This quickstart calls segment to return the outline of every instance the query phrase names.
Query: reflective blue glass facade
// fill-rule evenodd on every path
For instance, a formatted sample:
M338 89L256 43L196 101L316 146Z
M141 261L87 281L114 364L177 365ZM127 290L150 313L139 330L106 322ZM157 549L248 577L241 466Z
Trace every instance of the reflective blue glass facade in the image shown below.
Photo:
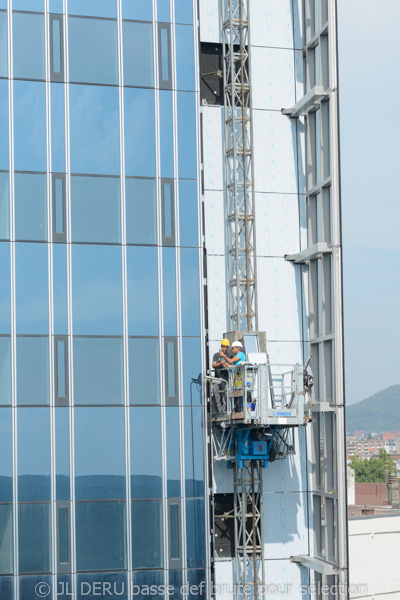
M196 3L189 0L15 0L0 3L0 269L3 278L0 293L0 596L2 600L90 597L95 590L111 590L120 598L139 597L141 585L172 586L165 597L181 598L183 585L205 581L208 562L205 444L205 414L196 380L204 365L201 219L199 215L199 117Z

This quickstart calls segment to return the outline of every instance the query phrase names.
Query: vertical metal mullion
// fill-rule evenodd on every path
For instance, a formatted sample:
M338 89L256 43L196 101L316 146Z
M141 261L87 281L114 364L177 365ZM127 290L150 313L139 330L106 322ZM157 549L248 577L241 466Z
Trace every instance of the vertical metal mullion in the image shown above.
M198 3L193 1L193 19L195 59L196 105L197 105L196 116L197 150L197 195L198 233L199 261L199 283L200 305L200 331L205 333L204 302L204 285L206 284L205 275L203 269L203 233L202 228L203 224L202 215L201 190L201 168L205 168L200 163L202 141L201 136L202 132L200 126L200 85L199 26ZM203 468L205 497L204 498L204 509L205 535L207 536L205 540L205 563L206 567L205 574L205 594L207 598L211 596L211 583L210 574L211 556L210 552L211 548L210 523L209 481L208 448L208 434L207 427L203 426ZM201 367L202 373L206 373L206 365L205 358L206 354L205 339L205 335L201 335ZM201 394L202 416L203 422L206 426L207 420L207 408L203 393Z
M8 67L9 79L8 83L9 117L9 174L10 228L10 277L11 281L10 298L11 308L10 312L11 324L11 337L10 341L11 353L11 375L12 397L12 430L13 442L12 446L13 460L13 567L14 578L13 579L15 600L19 600L19 579L18 542L18 508L17 459L18 461L17 444L17 393L16 370L16 316L15 293L15 230L14 197L14 138L13 83L13 43L12 20L12 0L8 0L7 6L8 10L7 16L8 38Z
M47 169L46 177L47 181L47 215L48 221L47 225L48 237L48 292L49 314L49 362L50 416L50 454L51 476L51 543L53 596L55 597L54 591L57 587L57 554L58 538L56 497L55 432L54 379L54 329L53 306L53 250L52 246L53 236L52 220L53 216L52 206L51 155L51 107L50 84L50 54L49 15L49 0L44 0L45 38L45 52L46 124L46 147Z
M332 269L333 277L334 344L335 390L336 416L336 444L338 511L337 516L338 538L337 560L339 567L339 582L345 590L338 593L341 598L347 598L348 572L347 511L345 418L344 362L343 347L343 301L342 278L341 224L340 176L339 131L338 73L337 26L337 7L336 0L328 0L330 89L331 89L330 104L330 133L332 192L331 196L333 243L334 252Z
M125 434L125 466L126 488L126 513L127 567L128 589L131 589L132 575L132 530L131 526L132 520L131 508L130 445L130 419L129 386L128 323L127 286L126 218L125 189L125 162L124 99L123 43L122 11L121 0L117 0L117 7L118 31L118 53L119 75L119 116L120 138L120 169L121 233L122 271L123 315L123 338L124 392Z
M177 78L176 55L176 38L175 9L174 4L171 0L170 8L171 22L171 44L172 88L173 117L174 177L175 181L174 190L175 241L176 280L175 281L176 289L177 311L177 342L176 346L177 368L178 403L179 411L180 470L181 486L181 498L179 502L181 509L179 512L180 521L179 526L180 541L182 553L181 559L182 569L182 581L183 585L187 585L187 573L186 568L187 564L186 533L185 468L184 437L184 414L182 362L183 358L182 344L181 299L180 241L179 210L179 169L178 126L178 101ZM170 540L171 532L169 532L169 542Z
M168 585L168 546L167 541L168 531L166 499L167 495L166 472L166 433L165 404L165 374L164 367L165 359L164 355L163 318L163 291L162 268L162 241L163 237L161 188L160 171L160 129L159 106L159 84L160 80L159 75L159 43L157 19L157 0L153 0L153 43L154 77L155 109L156 166L156 187L157 209L157 235L158 285L159 319L159 337L158 335L159 349L160 391L161 429L162 465L162 527L164 579L164 585Z
M181 480L180 521L180 541L182 552L183 584L187 584L186 567L187 561L186 538L185 534L186 530L185 473L184 430L183 374L182 369L183 352L182 347L181 281L180 258L180 249L179 204L179 175L178 120L178 100L176 54L176 36L175 11L174 2L171 1L170 7L171 23L171 56L173 123L174 172L174 207L175 229L175 239L174 243L175 251L176 277L175 283L176 289L177 313L177 334L176 355L179 417L180 441L180 476ZM169 542L171 533L169 530Z
M69 341L68 345L69 361L69 420L70 454L70 519L69 523L70 545L70 554L71 576L72 592L77 589L76 585L76 546L75 523L75 485L74 420L74 400L73 377L73 333L72 310L72 258L71 235L71 204L70 197L71 191L70 178L71 174L70 167L70 122L69 99L69 67L68 44L68 0L63 0L63 4L64 16L63 21L64 25L63 40L65 84L65 146L66 166L65 189L65 209L66 219L65 226L66 230L67 254L67 287L68 309L68 335Z

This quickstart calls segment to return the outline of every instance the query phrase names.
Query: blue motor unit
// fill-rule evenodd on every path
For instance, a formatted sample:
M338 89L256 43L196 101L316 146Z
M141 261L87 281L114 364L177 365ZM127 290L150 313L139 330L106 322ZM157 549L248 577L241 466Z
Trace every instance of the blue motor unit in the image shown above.
M273 442L275 433L278 428L276 426L267 439L257 439L255 436L255 430L247 428L241 428L235 429L231 450L231 455L235 457L238 463L238 467L239 469L243 468L243 460L263 460L266 468L268 465L271 447Z

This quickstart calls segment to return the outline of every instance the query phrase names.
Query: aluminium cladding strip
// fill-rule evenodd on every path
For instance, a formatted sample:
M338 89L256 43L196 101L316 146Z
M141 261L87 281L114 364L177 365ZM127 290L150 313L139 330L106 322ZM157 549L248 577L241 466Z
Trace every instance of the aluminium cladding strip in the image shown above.
M254 214L253 153L250 66L249 47L249 0L221 0L223 20L223 61L225 128L225 153L227 200L227 228L230 331L257 331L256 298L256 280Z

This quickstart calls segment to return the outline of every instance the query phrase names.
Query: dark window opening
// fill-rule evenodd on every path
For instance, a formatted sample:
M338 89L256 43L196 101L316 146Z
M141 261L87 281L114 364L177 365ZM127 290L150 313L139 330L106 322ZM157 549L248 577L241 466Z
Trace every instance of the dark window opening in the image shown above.
M214 494L214 521L215 525L214 536L214 545L216 558L233 558L235 555L234 532L234 496L231 492L230 494Z
M223 67L222 44L214 43L206 43L202 42L200 50L201 54L200 60L201 82L201 104L216 105L222 106L224 104L223 85Z

